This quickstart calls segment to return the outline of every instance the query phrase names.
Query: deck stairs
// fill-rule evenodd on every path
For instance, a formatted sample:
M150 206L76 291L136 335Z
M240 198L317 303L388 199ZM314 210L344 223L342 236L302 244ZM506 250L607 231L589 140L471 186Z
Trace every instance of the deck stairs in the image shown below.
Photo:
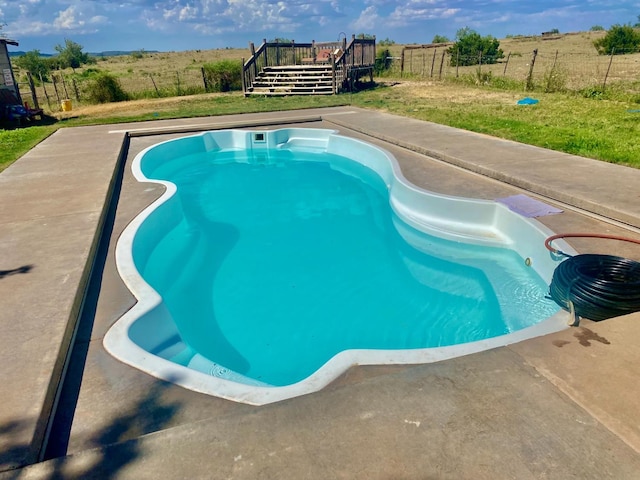
M250 95L274 96L283 95L330 95L334 94L333 76L331 64L314 64L312 65L296 65L264 67L246 93Z

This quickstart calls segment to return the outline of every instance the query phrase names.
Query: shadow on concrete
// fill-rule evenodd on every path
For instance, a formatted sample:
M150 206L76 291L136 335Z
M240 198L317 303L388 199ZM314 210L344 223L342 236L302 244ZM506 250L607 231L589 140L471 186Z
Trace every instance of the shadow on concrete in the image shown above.
M13 420L0 425L0 471L15 468L22 465L29 456L30 452L30 446L22 441L25 437L24 432L28 427L27 422L20 420Z
M163 391L171 387L171 382L156 382L146 395L131 406L128 411L120 415L95 433L89 442L97 448L88 455L87 460L71 467L67 463L68 457L59 457L48 460L41 470L44 474L38 477L47 480L70 479L107 479L116 478L118 472L140 455L139 443L132 439L149 432L160 430L165 427L181 407L179 402L163 402ZM10 446L0 454L0 463L18 456L24 457L28 454L29 446L18 443ZM0 480L17 480L24 472L20 469L10 471L0 472ZM0 433L4 434L20 428L19 422L0 426ZM106 446L110 447L98 449Z
M9 276L19 274L25 274L30 272L34 267L33 265L23 265L23 266L8 270L0 270L0 279L2 279Z

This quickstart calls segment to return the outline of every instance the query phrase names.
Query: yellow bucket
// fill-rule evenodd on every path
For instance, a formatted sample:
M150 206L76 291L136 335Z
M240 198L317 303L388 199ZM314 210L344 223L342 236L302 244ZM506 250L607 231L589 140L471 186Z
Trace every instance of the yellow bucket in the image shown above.
M72 110L72 103L70 99L64 99L66 100L62 100L61 103L62 111L67 112Z

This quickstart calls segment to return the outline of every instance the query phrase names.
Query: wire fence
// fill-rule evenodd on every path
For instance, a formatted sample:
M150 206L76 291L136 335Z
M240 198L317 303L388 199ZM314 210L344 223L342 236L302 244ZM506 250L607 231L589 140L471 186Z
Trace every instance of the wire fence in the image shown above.
M418 47L405 47L400 57L392 57L391 66L386 74L393 77L441 80L467 77L478 84L490 83L500 78L522 84L524 88L545 90L549 91L595 89L603 90L615 84L623 85L626 90L632 93L640 93L640 53L621 55L593 55L555 52L505 53L503 58L496 59L495 63L489 63L487 58L475 57L471 58L453 57L448 48ZM203 70L202 68L192 68L154 73L144 72L133 72L117 77L122 89L131 99L188 95L212 91ZM46 78L33 78L33 85L20 81L19 86L22 97L29 105L47 109L52 112L60 111L67 100L73 100L75 104L87 103L91 83L88 78L63 72L53 72ZM475 61L476 65L462 66Z
M188 69L157 73L138 72L118 77L118 83L130 99L161 97L169 97L211 92L211 87L202 69ZM33 78L32 84L27 81L18 83L23 100L32 106L38 106L52 112L56 112L64 109L64 105L68 105L67 101L71 100L76 104L90 103L92 79L64 72L53 72L45 78Z
M390 74L404 77L412 77L442 79L467 75L473 76L480 82L491 77L504 77L524 84L530 87L543 86L553 81L557 89L579 90L591 87L604 87L611 84L623 82L640 92L640 53L620 55L595 55L568 53L539 53L535 50L527 54L505 52L504 57L499 59L484 59L480 56L466 57L453 57L448 48L415 48L404 49L401 57L394 57ZM475 65L463 66L470 63Z

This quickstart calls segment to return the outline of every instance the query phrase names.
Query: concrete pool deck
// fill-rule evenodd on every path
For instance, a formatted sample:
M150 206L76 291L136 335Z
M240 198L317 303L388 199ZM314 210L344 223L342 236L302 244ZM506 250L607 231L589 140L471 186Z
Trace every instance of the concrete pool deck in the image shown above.
M538 219L557 232L594 232L640 238L640 171L419 121L351 107L61 129L0 174L0 362L0 478L192 478L568 478L636 478L640 467L640 390L638 380L640 313L598 323L583 321L581 327L462 358L421 366L354 368L324 391L264 407L249 407L194 393L152 378L111 358L101 347L105 331L134 301L115 274L109 240L100 245L101 236L115 239L128 220L160 193L157 186L137 184L120 168L130 154L160 140L189 131L216 128L287 125L329 128L382 145L396 155L408 180L432 191L493 199L524 190L564 209L565 213ZM580 252L610 253L640 260L640 246L599 240L569 241ZM117 209L109 210L111 192L115 186ZM92 285L89 281L94 258L98 258Z

